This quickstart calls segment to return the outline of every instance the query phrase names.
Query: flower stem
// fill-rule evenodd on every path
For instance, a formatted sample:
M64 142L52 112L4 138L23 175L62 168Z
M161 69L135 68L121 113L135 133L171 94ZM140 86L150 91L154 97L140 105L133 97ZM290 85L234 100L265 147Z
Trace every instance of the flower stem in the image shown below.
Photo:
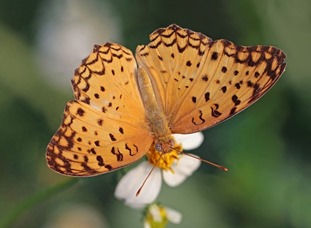
M1 228L8 227L20 216L26 211L31 208L35 206L38 202L39 203L56 195L60 192L64 191L69 188L73 186L74 184L78 183L79 179L75 178L70 178L70 179L58 184L48 188L26 199L20 203L7 214L1 222L0 220L0 226Z

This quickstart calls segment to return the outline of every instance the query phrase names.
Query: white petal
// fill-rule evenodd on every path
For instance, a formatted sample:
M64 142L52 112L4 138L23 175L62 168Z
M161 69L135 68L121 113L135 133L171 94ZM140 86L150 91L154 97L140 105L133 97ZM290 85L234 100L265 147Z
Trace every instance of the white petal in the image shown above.
M192 173L198 169L201 163L202 162L198 159L185 155L181 155L179 160L175 161L177 162L173 164L172 168L173 168L175 172L178 172L188 176L192 175ZM193 156L199 158L197 155L190 154Z
M149 173L152 168L149 162L143 162L133 169L129 171L126 175L122 177L120 181L117 185L115 192L115 197L119 199L124 199L126 204L130 206L135 208L144 206L154 201L160 192L162 181L161 173L160 169L156 168L152 172L138 196L136 196L136 193Z
M162 218L159 207L155 204L154 204L149 207L149 211L152 216L153 220L156 222L161 222L162 220Z
M179 224L180 223L182 218L182 214L179 212L170 208L165 208L166 210L166 214L169 221L175 224Z
M178 172L173 173L170 171L164 171L163 169L163 178L166 184L170 186L171 187L175 187L179 185L185 180L187 176L183 174L177 173Z
M151 228L150 224L146 221L144 221L144 228Z
M203 133L201 132L195 132L197 133L187 134L175 134L173 135L177 143L181 143L183 148L183 149L188 150L192 150L197 148L203 143L204 137Z
M180 185L188 176L192 175L193 172L199 168L201 161L192 157L190 157L186 155L181 155L180 159L170 167L174 170L174 174L170 171L164 171L163 169L163 178L164 180L169 186L174 187Z

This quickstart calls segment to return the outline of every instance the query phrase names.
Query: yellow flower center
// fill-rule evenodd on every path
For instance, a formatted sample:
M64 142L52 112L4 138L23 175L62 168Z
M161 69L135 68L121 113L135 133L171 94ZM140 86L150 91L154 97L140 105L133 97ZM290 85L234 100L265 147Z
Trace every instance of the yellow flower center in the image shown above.
M171 170L171 166L174 162L174 161L179 159L179 154L182 150L182 148L181 144L176 145L172 150L171 152L167 153L161 153L155 150L155 147L153 143L152 145L150 148L150 149L146 155L149 162L154 165L164 170L169 170L173 172L172 168Z

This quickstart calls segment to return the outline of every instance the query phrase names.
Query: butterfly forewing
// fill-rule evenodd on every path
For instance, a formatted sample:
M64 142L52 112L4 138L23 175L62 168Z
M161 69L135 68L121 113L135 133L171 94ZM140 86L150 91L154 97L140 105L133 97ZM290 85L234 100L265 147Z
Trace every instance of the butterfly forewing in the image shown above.
M72 82L76 100L67 103L64 113L63 121L60 127L51 140L47 148L47 159L49 167L58 172L66 175L81 176L86 176L95 175L111 171L120 168L137 160L147 152L153 140L146 122L145 112L140 97L135 78L136 63L132 54L128 49L116 44L107 44L100 46L96 45L93 52L82 63L80 67L76 70Z
M197 69L189 66L199 63L206 48L209 43L209 38L201 34L192 32L189 30L176 29L180 27L174 25L164 29L158 29L149 36L151 41L149 45L138 46L136 53L137 62L140 66L144 67L151 77L152 81L154 82L155 92L159 100L159 104L169 118L169 122L176 115L179 108L177 101L181 100L184 96L188 94L188 89L191 85L194 79ZM195 48L189 48L189 46L193 47Z
M249 47L239 46L227 40L218 40L214 41L200 33L180 28L174 24L164 29L159 29L150 35L151 42L145 46L139 46L136 53L138 64L149 70L156 91L173 133L191 133L208 128L240 112L258 99L278 80L285 68L285 54L277 48L268 46L253 46Z

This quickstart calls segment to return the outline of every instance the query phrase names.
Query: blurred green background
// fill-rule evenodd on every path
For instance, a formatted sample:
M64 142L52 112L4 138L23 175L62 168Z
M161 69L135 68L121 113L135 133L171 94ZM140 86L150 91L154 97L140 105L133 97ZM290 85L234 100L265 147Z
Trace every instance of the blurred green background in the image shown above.
M184 217L179 227L311 227L311 168L310 164L311 132L310 46L311 34L311 0L242 0L238 1L176 0L109 0L105 1L61 0L50 0L8 1L0 0L0 179L0 224L11 222L10 227L142 227L142 213L125 206L113 196L117 172L92 178L76 179L58 175L47 168L45 160L45 148L60 123L65 102L72 98L70 79L74 70L92 49L94 43L117 42L134 50L137 44L147 44L149 34L158 27L165 27L172 23L204 33L213 39L225 38L238 44L249 45L261 44L278 46L287 54L287 69L283 76L270 92L253 106L232 119L205 132L205 143L193 153L228 167L230 172L223 172L204 163L197 172L183 184L176 188L163 187L158 201L181 212ZM28 207L36 201L50 195L47 199ZM63 183L71 187L59 187ZM51 192L43 192L51 188Z

